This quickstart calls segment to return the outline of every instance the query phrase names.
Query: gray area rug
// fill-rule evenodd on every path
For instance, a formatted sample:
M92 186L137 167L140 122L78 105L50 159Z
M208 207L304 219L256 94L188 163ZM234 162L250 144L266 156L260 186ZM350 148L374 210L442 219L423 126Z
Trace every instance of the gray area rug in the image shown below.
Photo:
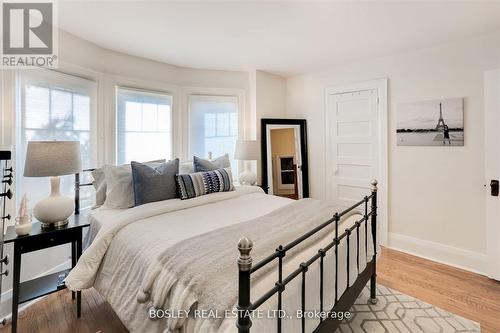
M480 324L453 314L404 294L395 291L379 284L377 289L378 301L376 305L369 303L369 290L367 286L358 298L350 311L352 316L349 320L342 323L337 332L346 333L391 333L393 332L398 333L402 332L407 333L433 333L476 332L480 332Z

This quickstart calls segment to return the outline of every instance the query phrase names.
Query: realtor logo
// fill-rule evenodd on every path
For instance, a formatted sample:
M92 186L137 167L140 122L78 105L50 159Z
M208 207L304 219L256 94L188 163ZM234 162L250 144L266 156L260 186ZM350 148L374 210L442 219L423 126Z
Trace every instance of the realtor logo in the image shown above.
M29 3L19 2L2 2L2 63L3 67L48 67L52 68L56 67L55 40L57 29L54 28L54 2L33 2Z

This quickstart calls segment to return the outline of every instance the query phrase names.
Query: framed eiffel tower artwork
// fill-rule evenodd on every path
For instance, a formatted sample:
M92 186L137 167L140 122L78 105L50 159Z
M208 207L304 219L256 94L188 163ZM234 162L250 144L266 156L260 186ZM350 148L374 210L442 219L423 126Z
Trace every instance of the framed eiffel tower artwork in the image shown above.
M463 98L450 98L446 99L400 104L397 111L397 146L464 146L464 102Z

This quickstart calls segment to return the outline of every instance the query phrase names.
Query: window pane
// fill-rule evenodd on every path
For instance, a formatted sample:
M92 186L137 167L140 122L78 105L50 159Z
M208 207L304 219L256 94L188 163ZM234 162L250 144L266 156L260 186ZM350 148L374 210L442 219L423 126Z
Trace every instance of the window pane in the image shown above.
M171 109L170 105L163 104L159 104L158 107L158 119L157 123L158 127L158 131L170 131L171 129Z
M19 127L17 134L16 165L16 179L17 183L16 200L20 200L25 192L29 198L31 207L50 192L49 178L24 178L23 173L27 142L35 140L76 140L81 142L81 155L83 168L97 167L96 131L92 123L92 118L95 112L92 108L92 100L96 98L97 86L95 82L78 77L64 74L54 71L38 70L36 71L21 71L17 83L20 88L16 90L20 93L18 100L22 101L17 107L17 116ZM74 196L74 176L70 175L61 177L61 191L63 195ZM81 191L81 204L83 208L93 205L93 193L89 188ZM83 179L89 176L84 174Z
M229 135L233 136L237 136L238 130L237 115L234 113L230 113L229 126Z
M190 155L194 155L206 158L210 151L215 158L226 153L229 154L234 178L237 174L237 164L234 158L234 151L235 145L238 135L238 101L237 97L227 96L199 96L193 95L189 97L190 123Z
M145 103L143 105L143 112L142 127L143 125L142 131L156 131L157 127L157 104Z
M73 115L74 113L73 121L74 119L73 125L75 130L82 130L89 131L90 129L91 114L90 113L90 97L88 96L77 95L73 95Z
M23 120L24 126L28 128L43 128L48 125L50 117L49 106L50 90L46 88L34 86L29 86L24 87L25 97L25 104Z
M205 121L204 125L205 133L205 138L212 137L216 136L216 131L217 121L216 114L214 113L206 113L205 116Z
M170 95L122 88L117 88L117 164L123 164L128 163L133 160L140 161L145 161L163 158L172 159L172 144L171 103L172 99Z
M127 132L124 136L124 142L127 149L125 152L124 163L135 160L136 161L149 161L164 158L171 158L172 154L171 147L172 147L171 136L170 132L161 133L137 132Z
M221 137L224 136L229 136L229 113L224 112L221 112L217 113L217 136Z
M61 128L72 129L72 125L73 121L72 116L72 93L64 91L56 90L51 90L51 115L50 122L49 126L55 128Z
M126 101L125 104L125 125L126 131L140 131L141 129L142 112L141 111L142 107L141 103Z

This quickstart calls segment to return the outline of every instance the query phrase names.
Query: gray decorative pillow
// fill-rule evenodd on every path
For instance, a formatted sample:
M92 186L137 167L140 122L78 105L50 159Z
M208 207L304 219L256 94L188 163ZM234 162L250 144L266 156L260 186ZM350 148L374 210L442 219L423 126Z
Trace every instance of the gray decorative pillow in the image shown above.
M133 161L131 162L133 185L135 207L146 203L171 199L178 198L176 183L176 175L179 171L179 159L175 159L164 163L153 165L149 165Z
M193 157L193 164L194 172L204 172L209 171L226 168L230 168L230 163L229 156L227 153L215 159L210 160L206 159L203 159L196 156Z

